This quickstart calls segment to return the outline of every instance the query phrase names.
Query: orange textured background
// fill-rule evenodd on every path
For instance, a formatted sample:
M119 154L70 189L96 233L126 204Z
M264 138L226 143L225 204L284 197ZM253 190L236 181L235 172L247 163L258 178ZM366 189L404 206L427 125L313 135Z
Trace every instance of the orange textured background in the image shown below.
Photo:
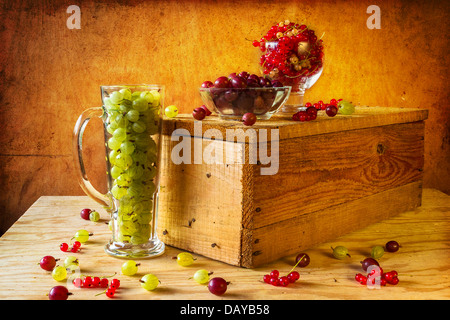
M306 101L328 100L332 98L346 98L358 104L374 106L429 108L429 118L426 123L424 187L433 187L450 194L450 118L448 77L449 69L449 1L264 1L70 1L4 1L0 2L0 105L1 143L0 160L0 235L41 195L83 195L74 175L71 150L71 134L77 118L85 108L101 105L99 85L107 84L156 83L166 85L166 104L176 104L182 113L202 104L198 92L200 83L237 71L257 72L256 53L249 40L258 39L273 24L286 19L297 22L308 22L320 34L324 33L326 66L322 76L313 88L306 93ZM90 164L88 170L95 186L103 189L101 176L105 169L100 121L89 126L85 133L86 159ZM381 30L371 30L366 27L367 7L374 4L381 8ZM81 29L68 29L65 24L70 15L65 11L70 4L81 7Z

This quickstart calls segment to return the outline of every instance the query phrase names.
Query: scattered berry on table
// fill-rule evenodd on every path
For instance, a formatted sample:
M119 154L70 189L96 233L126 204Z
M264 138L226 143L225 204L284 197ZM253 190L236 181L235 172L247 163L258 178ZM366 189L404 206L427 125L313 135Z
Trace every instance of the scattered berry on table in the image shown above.
M391 252L397 252L399 250L400 246L397 241L391 240L392 241L388 241L385 245L386 251Z
M39 263L41 268L48 271L52 271L54 268L56 264L56 262L60 259L56 259L52 256L44 256L40 261Z
M82 209L80 213L81 218L83 218L85 220L89 220L89 216L92 210L88 208L84 208L86 209Z
M220 277L216 277L209 280L208 285L208 290L213 294L220 296L224 294L227 290L227 285L228 287L229 282Z
M67 300L69 295L72 295L65 286L55 286L50 290L48 294L49 300Z

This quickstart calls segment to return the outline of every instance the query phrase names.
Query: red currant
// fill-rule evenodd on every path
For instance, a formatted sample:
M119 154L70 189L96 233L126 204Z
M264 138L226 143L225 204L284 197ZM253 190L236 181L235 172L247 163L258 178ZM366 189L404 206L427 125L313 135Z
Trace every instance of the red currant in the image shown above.
M275 286L279 286L279 279L274 277L271 277L270 280L270 284Z
M98 277L94 277L92 281L92 286L95 287L99 287L100 285L101 279Z
M109 280L106 278L102 278L100 282L100 287L103 288L107 288L109 283Z
M309 115L315 115L316 117L317 113L317 109L315 107L311 106L309 107L307 107L306 112Z
M81 278L75 278L73 281L74 286L78 288L81 288L83 284L83 282Z
M73 244L73 247L76 248L80 248L81 247L81 243L79 241L75 241Z
M277 270L273 270L270 274L271 277L274 278L278 278L279 276L279 271Z
M66 243L62 243L60 246L60 250L64 252L67 252L69 247L70 246Z
M355 280L362 284L362 285L366 285L367 283L367 277L363 275L360 273L359 273L355 275Z
M92 278L90 276L86 276L83 281L82 284L83 287L87 288L92 287Z
M306 121L310 118L308 118L308 113L307 115L306 111L301 111L297 112L299 113L298 117L299 121Z
M116 279L113 279L111 282L110 287L115 288L113 289L118 289L120 286L120 280Z
M279 278L279 285L284 287L288 286L290 282L287 276L283 276Z
M300 277L299 273L297 271L293 271L289 273L287 277L289 281L290 282L292 283L298 280Z
M397 285L399 282L399 281L398 277L393 277L389 283L393 285Z
M106 296L110 298L113 298L115 294L115 290L111 288L108 288L106 291Z
M271 276L267 274L265 276L264 274L263 280L264 282L269 284L270 282Z

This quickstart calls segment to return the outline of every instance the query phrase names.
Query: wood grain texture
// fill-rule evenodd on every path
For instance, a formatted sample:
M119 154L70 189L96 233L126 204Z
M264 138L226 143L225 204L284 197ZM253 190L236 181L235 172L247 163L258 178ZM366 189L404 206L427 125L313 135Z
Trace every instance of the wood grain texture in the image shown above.
M86 197L41 197L0 239L0 299L32 299L45 300L51 287L62 284L52 279L50 273L41 269L37 264L44 255L52 255L63 260L69 254L59 251L59 244L70 239L78 229L85 229L95 233L76 255L80 260L81 273L100 276L118 273L115 277L121 280L121 287L115 296L116 300L136 299L141 300L288 300L318 299L395 300L450 299L450 251L448 247L450 231L448 216L450 212L450 197L439 191L425 188L421 207L371 225L360 230L305 250L311 258L310 266L298 270L301 276L299 282L286 288L270 286L262 282L262 276L274 269L287 272L293 267L296 253L254 269L247 269L235 267L197 255L195 264L186 268L181 267L171 258L181 251L168 246L164 255L151 260L138 260L141 264L137 275L131 277L120 275L120 268L124 260L108 257L103 250L104 244L109 240L110 232L104 222L108 220L106 212L94 201ZM398 253L385 253L379 261L384 270L398 270L400 282L397 286L387 286L377 290L371 290L355 282L354 275L362 270L359 262L369 255L373 245L383 245L390 240L396 240L402 245ZM210 294L205 286L194 284L190 278L200 267L209 270L231 282L226 294L220 297ZM72 289L72 300L98 300L109 299L104 295L96 295L101 289ZM144 273L153 273L159 277L161 284L153 293L140 288L138 280ZM98 223L82 220L79 216L80 209L87 207L99 210L102 220ZM350 249L351 258L339 260L332 257L330 246L343 245Z
M0 118L2 157L13 157L17 170L1 166L2 185L0 200L2 211L0 234L7 230L39 195L82 195L69 160L63 159L56 165L54 157L70 156L71 132L78 116L83 110L100 104L99 86L103 84L130 83L158 83L166 85L166 104L176 104L181 112L187 113L202 103L197 88L205 80L242 70L257 72L256 54L250 40L257 39L274 23L286 19L311 23L321 35L324 31L325 53L325 69L321 78L306 94L305 100L313 101L346 98L357 104L376 106L425 108L431 111L425 129L425 159L424 184L450 193L450 125L449 92L447 88L449 68L449 39L442 34L449 24L449 1L419 1L393 0L379 4L381 11L381 30L371 30L366 27L368 1L293 1L257 1L253 0L235 1L149 1L83 0L77 2L81 9L81 30L71 30L66 27L68 2L64 0L41 1L27 0L19 1L5 0L0 2L0 99L2 110ZM103 169L88 171L99 188L103 187ZM94 169L104 167L104 157L93 154L89 161ZM41 167L38 177L44 175L56 183L45 184L46 179L29 178L34 174L26 168ZM101 149L101 137L92 141L92 149ZM22 183L27 180L28 191L21 196ZM43 157L53 164L41 166Z
M252 226L256 228L300 215L324 209L334 205L358 199L412 182L422 180L423 172L424 122L411 123L348 131L290 139L280 140L279 169L278 174L271 176L261 175L259 166L254 166L254 201L260 209L252 221Z
M276 222L251 230L246 230L248 235L251 235L253 253L244 258L242 265L247 267L258 266L297 252L304 251L317 244L333 240L342 235L396 215L402 212L413 210L421 205L422 191L422 182L418 181L352 201L333 205L325 209L307 214L293 216L289 219ZM274 246L274 242L279 244Z

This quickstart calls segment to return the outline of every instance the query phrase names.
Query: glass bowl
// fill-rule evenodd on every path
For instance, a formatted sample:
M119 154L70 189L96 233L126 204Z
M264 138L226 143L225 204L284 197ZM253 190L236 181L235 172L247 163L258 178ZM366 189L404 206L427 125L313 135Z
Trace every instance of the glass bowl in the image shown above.
M241 120L244 114L250 112L254 114L258 120L267 120L285 104L289 97L291 90L291 86L284 86L282 87L258 87L236 88L200 88L200 94L204 103L210 110L214 110L221 118L231 120Z

